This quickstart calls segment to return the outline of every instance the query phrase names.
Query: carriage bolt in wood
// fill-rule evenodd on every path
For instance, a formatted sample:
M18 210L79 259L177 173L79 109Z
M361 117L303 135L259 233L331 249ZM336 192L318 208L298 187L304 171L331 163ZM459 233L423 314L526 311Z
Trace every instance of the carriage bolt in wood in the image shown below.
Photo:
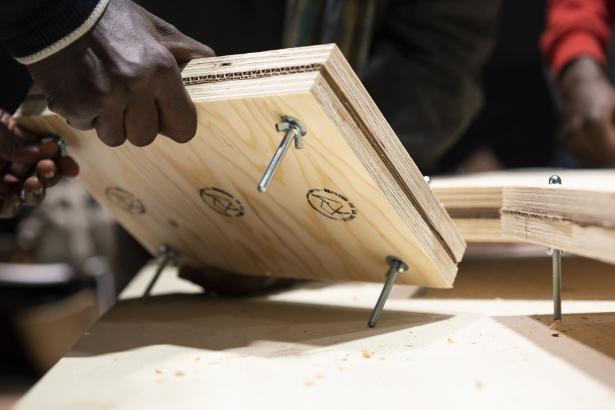
M368 324L369 327L374 327L378 321L387 300L389 296L396 279L399 274L408 270L408 265L398 258L394 256L388 256L386 260L389 266L389 270L386 274L386 281L376 304L369 319Z
M273 177L289 147L294 141L296 149L303 149L303 137L306 135L307 131L305 127L301 122L294 118L289 116L285 116L280 123L275 125L276 131L280 132L284 131L284 136L280 144L259 183L257 188L259 192L265 192L270 184Z
M554 321L561 321L561 250L552 248L548 251L552 258L552 283L553 291L552 289L553 299ZM563 183L559 175L552 175L549 179L549 183L550 185Z
M159 260L155 273L144 292L141 299L145 300L149 298L153 289L161 274L166 267L170 263L174 263L178 257L178 253L173 249L169 246L163 245L160 249L157 256Z

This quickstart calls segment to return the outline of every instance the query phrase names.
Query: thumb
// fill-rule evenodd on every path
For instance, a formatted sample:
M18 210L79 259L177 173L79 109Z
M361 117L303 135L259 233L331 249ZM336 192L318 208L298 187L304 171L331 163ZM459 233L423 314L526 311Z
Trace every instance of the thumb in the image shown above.
M162 40L162 42L173 55L176 60L179 64L186 63L193 59L200 58L211 57L215 56L215 52L209 47L177 31L172 37L168 37Z
M193 59L198 58L212 57L215 56L215 52L208 46L184 34L168 23L156 17L155 24L159 34L161 43L170 51L179 64L185 63Z

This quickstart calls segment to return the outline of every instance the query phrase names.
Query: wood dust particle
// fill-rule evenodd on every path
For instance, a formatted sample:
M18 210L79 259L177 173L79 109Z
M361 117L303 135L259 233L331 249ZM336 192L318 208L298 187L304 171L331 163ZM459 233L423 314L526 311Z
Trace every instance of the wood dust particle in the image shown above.
M559 333L554 333L553 332L552 337L559 337Z
M185 373L181 371L176 371L175 374L176 377L181 377L185 376Z
M448 337L447 341L448 341L449 344L453 344L454 342L453 338L452 337Z
M364 358L370 358L372 357L374 353L366 349L364 349L361 351L363 359Z
M483 386L482 382L478 381L475 384L476 389L480 390L484 387Z
M193 360L196 362L200 361L200 357L197 357Z
M159 375L163 373L162 370L158 369L155 369L155 373Z
M316 378L319 379L324 379L325 377L325 375L320 373L316 375Z
M306 380L305 382L304 380L304 385L307 387L313 386L314 384L315 383L311 380Z
M379 357L379 360L383 361L387 359L384 357Z

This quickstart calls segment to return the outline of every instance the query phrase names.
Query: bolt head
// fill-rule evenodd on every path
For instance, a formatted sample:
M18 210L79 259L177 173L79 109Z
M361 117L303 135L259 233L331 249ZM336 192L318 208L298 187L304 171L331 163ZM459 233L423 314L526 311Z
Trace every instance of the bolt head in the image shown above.
M549 178L549 182L548 182L550 185L555 184L562 184L562 181L559 175L555 174Z
M430 184L431 180L431 177L426 175L426 176L423 177L426 183L429 184Z
M172 259L177 258L178 254L176 250L167 245L161 245L159 249L159 254L162 256L167 256Z
M305 136L307 134L307 130L305 126L301 122L295 118L290 116L283 116L282 121L275 126L278 132L286 130L291 127L296 129L300 134L301 136Z
M387 256L386 259L387 264L391 267L396 268L400 273L403 272L407 271L409 269L408 265L404 262L398 257L394 256Z

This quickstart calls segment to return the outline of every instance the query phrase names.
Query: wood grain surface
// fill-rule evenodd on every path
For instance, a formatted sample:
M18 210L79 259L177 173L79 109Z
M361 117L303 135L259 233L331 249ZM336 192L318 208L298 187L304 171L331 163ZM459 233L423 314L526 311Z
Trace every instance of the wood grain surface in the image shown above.
M335 46L323 46L193 61L182 72L198 113L197 137L182 145L160 136L150 145L141 149L127 144L117 148L106 148L93 133L73 130L61 118L47 111L41 97L31 96L18 113L19 122L37 132L59 134L69 140L71 154L81 165L80 181L101 204L152 253L164 243L180 251L182 263L198 266L213 266L244 274L339 280L383 281L386 270L385 256L397 255L410 265L410 271L399 276L398 282L450 288L465 246L452 222L421 177L420 173ZM275 132L274 126L285 114L299 119L309 129L301 151L291 146L267 193L257 193L256 186L283 135Z
M526 241L552 247L576 254L598 259L606 262L615 263L615 177L608 182L593 179L586 182L581 188L571 189L564 186L506 188L503 194L502 229L505 233Z
M532 193L531 188L536 188L536 192L569 192L568 197L553 198L549 201L541 201L539 196L532 195L523 197L524 205L530 207L533 202L544 212L548 212L546 207L553 203L558 207L576 203L569 211L573 213L581 209L582 213L576 212L576 216L595 221L607 222L610 216L615 215L615 209L597 196L592 197L591 193L611 190L615 190L615 170L568 170L546 169L513 170L449 176L434 177L431 182L431 189L452 217L465 240L469 242L516 242L526 240L525 236L511 232L505 232L502 228L500 214L503 204L504 191L520 193L525 189ZM555 174L559 175L563 183L561 191L548 185L549 177Z

